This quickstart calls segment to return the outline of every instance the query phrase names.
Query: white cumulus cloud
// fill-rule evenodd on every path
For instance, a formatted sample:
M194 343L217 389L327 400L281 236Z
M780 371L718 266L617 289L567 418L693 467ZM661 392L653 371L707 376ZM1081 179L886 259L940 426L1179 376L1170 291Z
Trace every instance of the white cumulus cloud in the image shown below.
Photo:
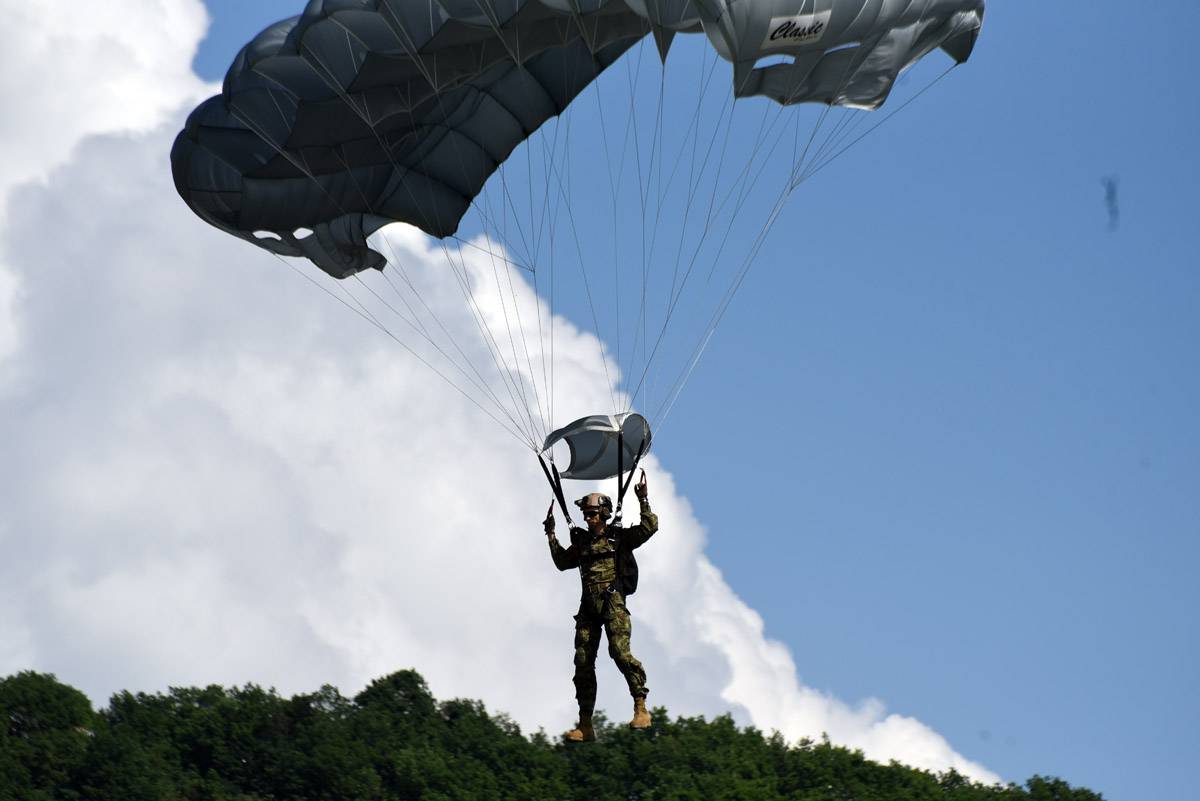
M0 51L4 66L0 73L0 96L5 104L0 123L0 205L0 222L4 219L12 188L23 182L41 179L68 159L83 138L100 132L142 132L161 124L164 114L176 111L183 100L200 97L207 92L204 83L191 71L191 62L207 25L207 14L200 0L107 0L102 3L82 3L71 0L0 0ZM0 262L0 366L17 346L16 307L20 286L16 273Z
M352 693L374 677L411 665L423 673L437 695L477 697L529 728L563 728L574 719L571 644L578 577L553 570L539 526L548 491L531 455L463 395L280 261L204 225L176 198L165 159L185 101L199 84L187 69L204 21L198 3L141 3L146 36L112 33L102 12L70 21L77 46L57 49L57 77L44 76L44 93L91 73L104 87L71 117L71 135L30 145L30 162L3 174L7 212L0 235L0 260L12 275L7 356L0 391L0 549L0 674L29 668L54 672L101 702L114 690L253 681L295 693L330 682ZM740 721L796 738L824 733L873 757L997 780L916 719L889 714L878 700L851 705L803 685L787 647L764 637L762 618L739 599L704 554L705 532L663 463L646 463L663 529L639 554L643 587L633 600L635 653L647 666L652 703L678 714L733 714ZM403 227L381 233L416 288L465 348L481 349L468 306L448 280L441 246ZM604 345L563 318L555 318L558 420L587 412L613 388L595 356ZM623 717L629 704L619 673L600 655L601 706ZM29 48L50 48L67 14L24 15ZM111 115L106 93L118 92L137 109L135 132ZM58 107L29 101L30 131L60 121ZM461 263L477 279L491 275L491 264L468 248ZM531 286L515 277L514 297L527 310L538 302ZM24 104L19 82L0 83L6 107ZM483 314L500 315L503 309L480 291Z

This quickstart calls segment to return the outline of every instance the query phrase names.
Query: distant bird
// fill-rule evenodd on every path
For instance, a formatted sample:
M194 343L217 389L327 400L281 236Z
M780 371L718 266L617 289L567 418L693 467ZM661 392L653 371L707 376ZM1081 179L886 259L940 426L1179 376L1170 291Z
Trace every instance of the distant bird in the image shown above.
M1118 200L1118 178L1115 176L1108 176L1101 179L1101 183L1105 191L1105 200L1108 212L1109 220L1108 231L1116 231L1119 225L1120 214Z

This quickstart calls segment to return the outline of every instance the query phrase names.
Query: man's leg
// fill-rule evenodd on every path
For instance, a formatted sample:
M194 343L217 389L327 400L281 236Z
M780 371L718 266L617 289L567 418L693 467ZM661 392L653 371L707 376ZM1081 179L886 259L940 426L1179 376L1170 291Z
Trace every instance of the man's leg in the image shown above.
M586 614L581 608L580 613L576 615L574 663L575 667L574 680L580 719L577 727L566 735L567 739L574 742L589 741L594 739L591 721L597 693L597 685L595 671L595 664L601 632L601 620Z
M647 728L651 723L649 715L645 709L644 700L647 694L645 670L640 662L631 653L630 644L632 621L623 599L619 594L614 594L606 606L605 629L608 639L609 654L626 680L630 693L634 700L634 716L630 723L633 728Z

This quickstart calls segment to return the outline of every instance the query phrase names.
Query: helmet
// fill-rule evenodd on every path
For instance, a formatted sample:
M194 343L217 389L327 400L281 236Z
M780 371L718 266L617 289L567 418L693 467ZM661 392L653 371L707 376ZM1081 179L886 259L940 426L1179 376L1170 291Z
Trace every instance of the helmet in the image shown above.
M612 515L613 505L610 497L602 493L591 493L578 500L574 504L582 510L596 508L600 509L603 516L606 517Z

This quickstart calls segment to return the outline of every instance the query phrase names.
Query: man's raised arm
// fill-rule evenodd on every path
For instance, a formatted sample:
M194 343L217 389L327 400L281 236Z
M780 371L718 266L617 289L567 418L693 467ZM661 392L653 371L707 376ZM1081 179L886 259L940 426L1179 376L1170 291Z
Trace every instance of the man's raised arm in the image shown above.
M554 501L552 501L547 515L543 523L554 565L561 571L579 567L579 559L577 551L573 544L564 549L558 541L555 534Z
M640 504L640 523L626 529L624 536L631 550L642 545L658 530L659 524L658 517L651 509L648 497L648 483L643 469L639 482L634 488Z

